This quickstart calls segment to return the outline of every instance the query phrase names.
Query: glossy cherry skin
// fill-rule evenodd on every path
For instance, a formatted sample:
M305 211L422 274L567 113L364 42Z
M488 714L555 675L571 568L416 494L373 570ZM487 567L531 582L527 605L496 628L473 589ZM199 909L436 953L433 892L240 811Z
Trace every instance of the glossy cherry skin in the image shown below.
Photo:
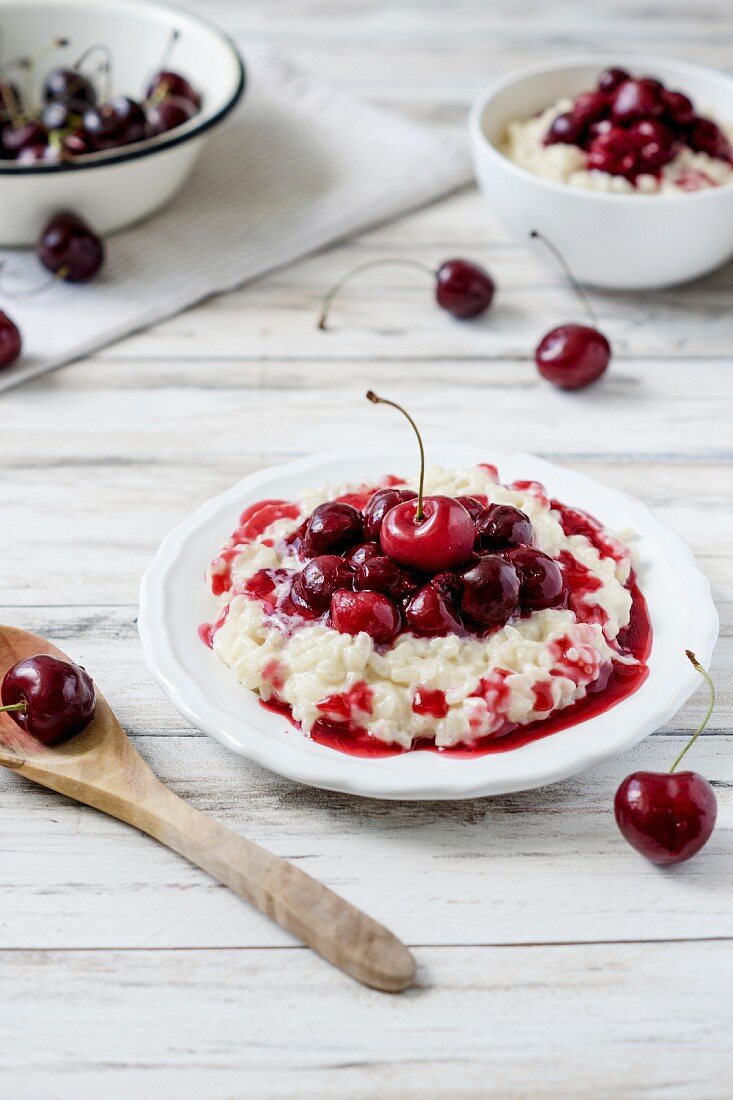
M633 182L639 171L638 157L640 141L631 135L628 131L617 126L612 126L593 137L588 148L588 170L598 170L614 175L621 175Z
M530 519L523 511L510 505L498 504L490 504L484 509L476 520L477 542L481 549L495 551L521 545L530 545L532 541L532 527Z
M78 125L80 117L78 112L76 112L66 103L53 101L44 107L41 113L41 121L44 128L48 131L60 130L65 129L73 125Z
M677 145L675 137L671 130L660 121L652 119L643 119L629 126L628 134L638 142L637 165L639 171L654 174L673 159L677 150Z
M0 369L9 366L19 358L22 346L22 340L20 332L16 325L6 313L0 310Z
M694 107L691 100L685 94L675 91L665 91L664 95L665 113L670 121L679 126L687 126L693 121L694 115Z
M382 555L382 549L378 542L371 541L357 544L344 555L344 561L355 570L366 561L373 557Z
M631 79L624 82L617 87L614 93L611 111L613 119L617 122L625 124L644 118L657 118L662 116L665 110L664 91L657 81L647 79L635 80Z
M733 152L730 141L718 126L711 120L703 118L696 118L691 127L688 139L688 143L692 149L706 154L717 159L730 160Z
M607 117L610 110L610 101L608 97L599 91L582 92L575 98L571 111L571 116L586 127Z
M87 281L95 275L104 262L104 247L102 241L82 219L71 213L61 213L51 220L41 234L37 246L37 254L43 266L53 273L58 274L67 282L78 283Z
M489 308L492 302L496 288L494 281L486 270L477 265L461 259L451 259L441 264L436 273L436 301L440 307L459 319L468 319L478 316Z
M311 560L295 578L290 593L292 602L298 607L304 607L314 612L323 613L329 609L332 595L338 590L350 588L353 580L353 571L338 555L322 555Z
M143 140L147 134L147 120L142 108L136 101L124 96L119 96L98 107L91 107L84 113L83 124L92 146L96 150L103 150L113 148Z
M535 354L535 361L540 374L559 388L566 390L575 390L583 388L598 380L606 372L611 356L610 344L604 335L595 328L578 324L566 324L550 330L538 344Z
M463 590L460 602L460 609L463 615L478 623L486 625L504 625L518 608L520 593L520 578L513 564L502 558L492 555L486 555L463 574Z
M428 584L419 589L407 604L405 614L407 625L415 633L427 636L440 636L462 629L460 621L449 598L435 586Z
M97 102L97 93L91 81L79 72L71 69L55 69L48 73L43 83L42 96L45 103L50 103L54 102L72 105L83 110L86 106L94 106Z
M364 591L354 592L340 589L333 596L331 602L330 620L333 628L340 632L355 635L361 632L367 633L377 645L389 645L400 631L401 623L400 611L394 602L382 593L373 591Z
M505 556L512 564L518 573L520 581L520 591L519 600L522 608L529 611L540 610L559 606L564 603L566 593L563 573L557 562L539 550L526 546L520 546L506 552Z
M36 147L47 145L47 133L41 124L33 119L16 127L8 126L3 130L2 137L3 146L9 155L16 156L25 148Z
M425 497L423 503L424 517L420 523L416 523L417 500L411 500L395 506L384 517L381 530L381 545L387 555L402 564L426 573L435 573L453 568L463 563L470 557L475 537L474 524L467 510L455 499L443 496Z
M409 500L416 499L418 493L408 489L387 488L376 491L369 499L364 509L364 517L363 521L365 538L369 540L379 540L383 518L390 509L398 504Z
M356 568L354 585L357 590L370 590L382 592L397 601L401 601L415 591L419 587L420 581L414 574L385 555L371 556Z
M474 522L483 510L484 510L485 506L482 502L471 496L459 496L455 498L468 512Z
M149 133L154 136L170 131L186 122L197 113L197 108L190 100L179 97L167 96L153 106L148 110L147 115Z
M675 864L686 860L697 853L709 839L715 825L717 806L715 795L711 786L705 778L694 772L653 773L641 771L628 776L621 784L615 796L614 809L618 827L629 844L652 862L663 865Z
M93 718L95 707L95 692L93 682L83 668L47 655L39 655L22 660L6 673L0 694L4 706L25 702L27 709L8 714L24 730L45 744L50 745L66 740L83 730Z
M342 502L333 501L324 503L316 507L306 523L301 544L302 555L308 557L345 550L352 544L362 539L363 529L362 514L352 506Z
M615 91L619 86L630 78L629 74L626 70L615 67L602 71L597 82L597 87L599 91L607 95Z
M544 139L544 144L548 145L555 144L563 144L580 145L584 137L586 127L581 118L574 116L570 111L556 116L550 126Z
M146 91L146 100L154 103L157 99L171 96L185 99L191 102L196 109L200 109L202 100L200 95L193 87L188 80L181 75L171 70L164 70L157 73L150 82Z

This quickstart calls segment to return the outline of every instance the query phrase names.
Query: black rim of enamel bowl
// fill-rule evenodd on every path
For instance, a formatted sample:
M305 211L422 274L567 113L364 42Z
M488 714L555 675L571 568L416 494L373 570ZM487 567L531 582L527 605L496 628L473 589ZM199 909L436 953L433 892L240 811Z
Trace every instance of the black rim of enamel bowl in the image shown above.
M175 147L200 136L220 123L232 112L242 98L246 85L245 65L238 49L232 38L209 21L190 12L185 12L187 17L214 31L229 48L234 58L237 69L237 84L231 96L215 114L195 125L192 119L190 128L186 128L188 124L168 133L120 148L119 152L104 151L97 154L90 154L59 163L6 166L0 160L0 175L22 178L27 175L40 175L108 168L121 163L146 157Z

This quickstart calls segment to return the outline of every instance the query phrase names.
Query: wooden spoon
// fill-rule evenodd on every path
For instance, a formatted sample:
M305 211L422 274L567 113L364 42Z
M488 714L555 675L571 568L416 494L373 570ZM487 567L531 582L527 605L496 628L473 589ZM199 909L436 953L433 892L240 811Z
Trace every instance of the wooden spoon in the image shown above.
M7 714L0 714L0 764L31 780L135 826L196 864L249 902L334 965L366 985L387 992L400 992L414 983L415 963L409 951L392 933L289 862L269 852L193 808L158 781L137 752L102 695L97 688L96 714L91 724L69 742L48 748L20 729ZM15 628L0 626L0 682L9 668L22 659L41 653L70 660L45 639Z

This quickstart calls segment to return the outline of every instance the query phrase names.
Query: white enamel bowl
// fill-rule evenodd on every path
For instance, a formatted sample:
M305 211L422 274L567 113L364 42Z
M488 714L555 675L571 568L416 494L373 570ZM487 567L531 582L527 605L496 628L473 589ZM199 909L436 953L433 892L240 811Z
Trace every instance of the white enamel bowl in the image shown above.
M205 504L164 540L142 583L138 626L148 667L182 716L232 750L286 777L314 786L374 797L393 799L454 799L497 794L540 786L568 777L632 746L670 719L700 683L684 654L691 647L703 663L709 662L717 635L718 621L707 581L686 545L639 501L526 453L481 453L471 448L455 447L434 454L435 462L454 468L486 461L497 464L502 480L535 479L544 483L552 496L589 511L614 530L634 530L640 584L648 602L654 633L647 680L638 691L603 714L515 750L471 758L449 758L425 751L369 760L350 756L312 742L281 717L262 708L253 693L246 692L198 637L197 628L217 614L203 575L211 559L234 528L245 505L266 498L289 499L308 486L376 478L388 472L406 475L414 467L414 454L402 452L316 456L261 471Z
M58 66L72 64L87 47L103 42L113 53L113 92L141 99L150 76L158 69L165 46L175 28L180 34L170 66L185 75L203 95L202 111L185 124L167 134L114 150L92 154L61 165L20 165L0 160L0 246L33 245L44 225L55 212L68 209L83 216L102 236L139 221L166 204L183 184L205 144L209 132L224 119L240 99L244 86L244 70L235 46L220 30L201 18L167 5L137 0L0 0L3 58L29 56L55 37L68 37L71 46L54 52L39 64L32 80L36 94L47 71Z
M715 70L649 55L592 55L523 69L494 82L479 96L470 113L469 132L475 175L494 212L519 242L527 243L531 229L538 229L560 249L577 278L599 287L625 290L650 289L688 281L719 267L733 255L733 184L682 195L612 194L587 191L544 179L513 164L498 148L510 120L529 118L562 98L593 87L600 72L609 65L619 65L637 75L652 75L691 96L700 114L710 114L725 123L733 123L733 78Z

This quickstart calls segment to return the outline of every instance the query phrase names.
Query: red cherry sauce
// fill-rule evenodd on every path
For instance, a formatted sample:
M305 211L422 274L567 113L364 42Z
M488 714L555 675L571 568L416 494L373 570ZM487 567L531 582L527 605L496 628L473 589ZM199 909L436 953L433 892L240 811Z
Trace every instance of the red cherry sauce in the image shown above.
M413 712L419 715L428 715L437 719L445 717L449 709L444 692L438 689L431 689L421 686L416 689L413 699L412 706Z

